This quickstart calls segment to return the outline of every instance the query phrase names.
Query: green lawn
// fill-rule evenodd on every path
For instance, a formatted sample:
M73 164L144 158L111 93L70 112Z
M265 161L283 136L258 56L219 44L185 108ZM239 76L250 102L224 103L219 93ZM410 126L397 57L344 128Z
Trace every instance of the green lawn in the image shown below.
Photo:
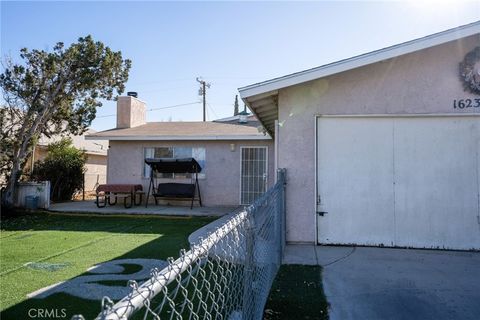
M27 294L50 285L82 275L88 275L87 269L96 264L114 259L148 258L165 260L169 256L177 257L180 249L189 247L187 238L190 233L213 220L212 218L174 218L143 216L113 216L34 213L5 218L2 217L0 241L0 319L29 319L28 310L33 308L54 309L65 309L67 314L64 318L69 319L71 315L81 313L87 318L94 318L100 311L99 301L85 300L60 293L56 293L44 299L27 299ZM124 273L135 272L127 268Z
M74 314L82 314L88 319L94 318L100 311L100 301L82 299L65 293L55 293L44 299L28 299L27 294L51 285L80 276L93 275L86 270L94 265L111 260L144 258L164 260L168 257L177 257L180 249L189 247L187 239L189 234L213 220L213 218L135 216L112 216L39 213L31 213L6 218L2 217L0 240L0 319L29 319L29 311L33 309L57 310L59 318L69 319ZM296 319L328 319L327 304L323 293L321 281L321 266L311 266L287 265L281 267L273 285L265 310L265 320ZM126 280L106 280L98 282L107 285L126 285ZM138 271L138 266L125 265L124 275ZM63 308L66 314L61 313Z
M292 265L282 265L275 279L265 308L264 317L265 320L308 319L315 319L324 320L328 319L328 305L323 291L321 274L322 270L320 266Z

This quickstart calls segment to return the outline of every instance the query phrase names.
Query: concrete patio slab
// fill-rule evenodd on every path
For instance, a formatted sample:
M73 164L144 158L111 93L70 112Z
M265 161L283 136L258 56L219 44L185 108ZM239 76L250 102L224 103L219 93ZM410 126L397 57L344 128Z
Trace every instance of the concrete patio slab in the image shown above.
M470 252L354 247L309 246L303 246L287 246L284 262L312 264L312 260L323 266L323 282L325 293L330 304L330 319L447 319L479 319L480 311L480 252Z
M320 246L315 246L316 255L317 259L317 264L325 267L329 265L337 262L347 257L355 251L355 247L342 247Z
M104 214L142 214L186 216L216 216L220 217L233 211L238 207L193 207L191 210L189 206L170 206L149 204L149 205L146 209L144 205L138 206L134 206L130 208L125 208L122 203L112 206L107 205L106 207L102 208L97 207L94 201L90 200L88 201L75 201L51 204L49 210L55 212L89 213Z
M299 244L297 245L287 245L285 248L284 256L283 260L283 264L291 264L312 265L317 265L318 263L316 256L315 250L315 246L311 245L305 245Z

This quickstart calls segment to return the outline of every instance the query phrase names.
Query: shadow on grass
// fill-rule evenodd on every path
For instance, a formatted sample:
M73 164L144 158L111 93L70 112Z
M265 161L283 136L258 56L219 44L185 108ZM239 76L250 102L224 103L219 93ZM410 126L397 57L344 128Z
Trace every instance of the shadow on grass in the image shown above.
M177 257L181 248L189 248L188 235L199 228L214 220L213 218L180 218L170 217L166 218L147 216L135 216L121 217L117 216L77 215L68 214L64 215L44 213L35 213L33 214L21 214L14 217L2 218L2 231L67 231L91 232L89 231L130 234L157 234L162 236L139 246L111 260L128 259L150 259L165 260L169 256ZM43 318L56 319L69 319L76 314L81 314L87 319L95 318L101 310L101 303L97 300L86 300L68 294L55 292L55 289L48 289L45 293L47 297L40 299L31 298L23 301L4 310L0 314L1 319L25 319L42 318L41 313ZM126 286L128 280L108 280L108 273L104 280L95 282L109 286ZM124 270L113 272L109 274L131 274L137 271L139 267L134 262L129 265L124 264ZM31 273L37 273L39 278L46 275L48 271L30 270ZM67 281L80 277L91 276L92 272L85 272ZM8 283L2 283L2 287L9 287ZM49 290L56 293L49 294Z
M192 220L192 216L172 216L150 215L122 215L108 214L110 215L79 213L56 213L45 211L30 212L22 211L18 211L14 214L2 214L1 219L2 224L1 227L2 231L27 231L76 231L89 232L87 231L130 233L139 233L136 227L143 226L140 232L144 233L157 234L157 230L148 227L149 221L164 221L166 226L171 223L175 224L179 221ZM195 220L202 221L212 221L217 218L207 217L195 217Z
M264 316L265 320L309 319L328 320L328 304L323 291L322 280L322 268L319 266L295 265L282 265L274 281L265 307Z

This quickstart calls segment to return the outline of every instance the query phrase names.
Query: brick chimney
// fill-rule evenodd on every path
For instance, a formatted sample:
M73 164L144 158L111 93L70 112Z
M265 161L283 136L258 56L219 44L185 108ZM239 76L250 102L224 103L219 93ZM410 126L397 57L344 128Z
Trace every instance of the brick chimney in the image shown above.
M117 128L130 128L140 126L146 124L146 104L142 101L135 97L131 96L119 96L117 102Z

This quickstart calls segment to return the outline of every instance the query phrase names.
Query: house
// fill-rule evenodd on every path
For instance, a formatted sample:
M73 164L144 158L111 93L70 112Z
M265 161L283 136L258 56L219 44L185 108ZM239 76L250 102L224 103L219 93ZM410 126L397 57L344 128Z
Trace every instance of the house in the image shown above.
M82 150L86 153L87 157L85 165L85 191L93 191L95 187L99 184L105 183L106 177L107 151L108 143L105 141L86 140L84 136L96 133L96 131L92 129L88 129L86 132L80 135L67 135L72 141L72 145L76 148ZM29 180L36 161L43 160L45 159L47 155L48 145L59 141L66 136L62 134L47 136L42 134L33 149L32 153L26 161L22 171L24 175L20 181ZM19 126L17 118L12 119L10 113L5 120L7 124L15 123L14 128ZM0 185L6 184L6 178L4 175L0 175Z
M241 97L275 140L277 167L287 169L286 209L286 237L288 242L328 244L351 244L373 246L463 249L480 249L480 25L480 21L474 23L355 57L240 88Z
M142 184L145 191L148 189L150 181L150 167L143 162L147 158L179 158L194 157L203 169L198 176L203 204L207 206L227 206L251 203L271 185L274 179L273 150L273 141L269 135L264 133L258 121L252 116L240 119L240 116L206 122L146 122L146 103L134 96L121 96L117 102L117 126L113 129L89 135L86 139L108 140L108 150L107 183L123 183ZM173 182L189 182L191 178L188 174L158 174L158 183Z
M94 134L98 131L89 128L83 135L77 136L72 136L73 146L86 152L87 158L85 165L85 191L94 191L98 185L106 183L107 165L107 156L108 142L101 140L86 140L86 135Z
M98 184L105 183L106 179L107 165L107 149L108 145L105 141L85 140L86 135L94 134L98 131L89 128L84 134L75 136L73 135L68 136L72 139L72 145L76 148L84 151L87 156L87 159L85 165L85 191L93 191ZM32 155L29 159L24 170L26 172L31 173L33 167L35 162L46 158L47 154L48 145L61 140L62 136L53 136L49 138L45 136L42 136L35 147Z

